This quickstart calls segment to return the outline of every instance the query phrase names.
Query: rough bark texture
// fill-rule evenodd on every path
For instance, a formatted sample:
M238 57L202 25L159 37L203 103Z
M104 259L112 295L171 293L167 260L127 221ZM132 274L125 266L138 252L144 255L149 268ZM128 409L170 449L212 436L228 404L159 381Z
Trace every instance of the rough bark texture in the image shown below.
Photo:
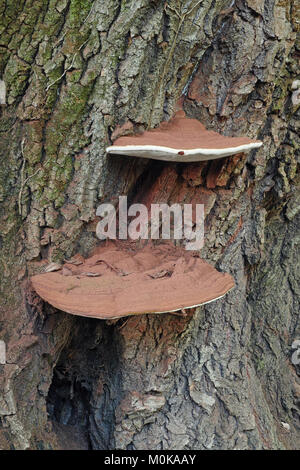
M0 449L115 449L299 449L300 383L298 366L291 363L292 341L300 339L299 314L299 179L296 166L299 155L299 106L293 106L291 86L299 70L299 12L293 0L126 0L0 0L0 76L7 88L6 105L1 105L1 299L0 338L7 344L7 363L0 366ZM87 256L95 245L95 210L100 202L115 200L121 194L139 202L204 202L206 206L206 237L202 257L235 277L236 288L223 299L189 313L185 318L168 314L134 317L110 325L104 321L74 317L45 305L31 290L27 278L39 270L40 260L59 261L79 252ZM111 143L111 138L133 129L144 129L172 116L181 95L186 115L197 118L208 128L230 135L245 135L265 141L258 151L208 163L185 165L164 164L123 157L106 157L104 148ZM289 432L280 422L290 424Z

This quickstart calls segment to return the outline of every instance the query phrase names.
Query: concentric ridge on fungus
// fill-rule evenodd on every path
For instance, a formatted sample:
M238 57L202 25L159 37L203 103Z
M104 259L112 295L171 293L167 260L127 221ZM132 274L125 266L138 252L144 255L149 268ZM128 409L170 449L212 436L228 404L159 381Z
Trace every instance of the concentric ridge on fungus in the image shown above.
M223 157L249 151L262 145L261 141L252 140L247 137L227 137L213 131L208 131L197 119L191 119L186 117L184 111L178 111L170 121L161 123L159 127L145 132L139 135L119 137L113 144L106 149L107 153L178 162L187 162L204 161Z
M31 277L33 287L40 297L55 307L71 314L102 319L110 319L142 314L171 312L194 307L214 301L223 296L235 286L232 276L226 273L221 273L203 260L189 252L175 248L169 244L162 244L155 247L151 244L139 250L131 251L112 244L99 247L93 256L79 263L66 263L60 271L48 272Z

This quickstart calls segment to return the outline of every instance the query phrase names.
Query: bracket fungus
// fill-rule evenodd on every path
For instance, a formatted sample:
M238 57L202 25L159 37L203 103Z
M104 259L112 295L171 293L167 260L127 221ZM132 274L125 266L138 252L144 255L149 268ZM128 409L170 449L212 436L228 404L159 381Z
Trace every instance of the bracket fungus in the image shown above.
M148 244L143 248L135 250L121 248L114 244L98 247L94 255L80 263L65 263L60 271L47 272L31 277L33 287L40 297L58 309L76 315L104 319L111 319L141 314L174 312L208 303L223 297L226 293L234 287L234 280L230 274L222 273L194 254L181 250L170 244L165 243L155 246Z
M106 149L107 153L147 158L177 162L189 162L204 161L228 156L247 151L261 146L263 142L250 139L246 137L227 137L213 131L208 131L197 119L191 119L186 117L184 111L180 110L169 122L162 122L159 127L145 132L139 135L118 137L113 144Z

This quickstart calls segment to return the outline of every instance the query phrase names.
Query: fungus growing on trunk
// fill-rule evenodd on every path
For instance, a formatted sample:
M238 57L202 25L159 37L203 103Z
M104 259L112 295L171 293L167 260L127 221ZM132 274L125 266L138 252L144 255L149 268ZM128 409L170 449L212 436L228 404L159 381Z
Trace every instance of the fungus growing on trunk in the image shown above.
M247 151L261 146L263 142L252 140L246 137L230 137L224 136L213 131L208 131L197 119L191 119L186 117L184 111L178 111L170 121L161 123L159 127L134 136L124 136L117 139L111 146L106 149L107 153L155 159L160 160L179 162L187 162L204 161L228 156Z
M111 319L141 314L174 312L208 303L222 297L235 286L231 275L219 272L213 267L199 257L167 243L154 246L150 244L143 248L135 250L118 246L111 243L109 245L98 247L94 255L79 264L66 263L60 271L48 272L36 275L31 278L33 289L46 301L55 307L71 314L102 319Z

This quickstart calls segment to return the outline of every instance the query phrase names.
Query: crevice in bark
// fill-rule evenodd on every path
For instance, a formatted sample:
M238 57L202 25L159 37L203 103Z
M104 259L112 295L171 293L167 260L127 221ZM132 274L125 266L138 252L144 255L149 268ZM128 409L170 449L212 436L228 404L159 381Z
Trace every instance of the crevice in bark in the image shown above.
M60 426L61 432L66 427L75 427L78 432L86 443L87 448L91 447L89 442L88 431L89 403L91 392L88 388L86 388L84 383L77 381L75 377L68 377L64 372L64 364L62 360L55 368L53 374L53 378L47 399L47 410L49 419L56 422Z
M164 168L171 164L161 161L152 161L150 160L147 165L145 169L139 177L136 182L134 186L128 195L128 201L134 201L137 195L141 198L141 194L146 197L149 191L162 172Z
M48 417L52 423L54 431L62 448L68 447L72 433L76 436L77 442L86 449L106 449L113 448L113 437L115 422L115 410L120 400L122 392L121 379L121 348L118 322L113 325L96 320L75 318L72 339L62 352L53 372L52 382L47 397L47 407Z

